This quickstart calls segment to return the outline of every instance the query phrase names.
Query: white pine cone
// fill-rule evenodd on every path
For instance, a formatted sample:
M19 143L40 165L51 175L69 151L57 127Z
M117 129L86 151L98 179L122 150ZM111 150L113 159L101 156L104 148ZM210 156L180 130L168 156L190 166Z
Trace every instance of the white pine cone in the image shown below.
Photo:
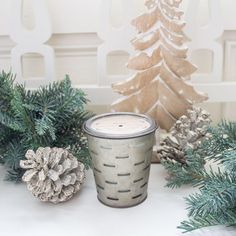
M60 148L51 148L47 147L45 148L39 147L35 153L33 150L28 150L25 156L26 160L19 161L22 168L27 170L23 176L22 180L27 183L28 190L36 197L43 201L48 201L53 203L57 203L66 201L70 199L75 193L79 191L84 181L85 175L84 169L84 165L77 160L68 150Z
M206 111L201 108L197 107L193 107L193 109L187 111L187 115L184 115L178 119L170 131L169 137L165 138L160 144L157 151L158 155L160 159L166 159L175 160L185 165L186 161L185 151L189 149L195 149L201 144L202 140L208 137L208 128L211 122L210 114Z

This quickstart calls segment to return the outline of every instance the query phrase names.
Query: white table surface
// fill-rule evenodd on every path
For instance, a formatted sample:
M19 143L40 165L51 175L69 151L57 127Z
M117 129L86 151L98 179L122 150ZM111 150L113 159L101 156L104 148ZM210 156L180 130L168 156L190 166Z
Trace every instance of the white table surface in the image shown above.
M174 236L178 235L195 236L231 236L236 235L236 229L216 227L187 234L183 234L176 228L182 220L186 219L186 214L184 197L195 191L189 187L172 190L164 187L165 183L165 171L161 165L152 165L149 186L149 192L147 200L141 204L135 207L124 209L117 209L108 207L98 202L93 178L91 171L87 172L87 178L83 188L73 199L63 204L55 205L48 203L43 203L34 198L26 188L25 184L15 184L10 182L2 181L4 177L4 172L2 167L0 167L0 236L100 236Z

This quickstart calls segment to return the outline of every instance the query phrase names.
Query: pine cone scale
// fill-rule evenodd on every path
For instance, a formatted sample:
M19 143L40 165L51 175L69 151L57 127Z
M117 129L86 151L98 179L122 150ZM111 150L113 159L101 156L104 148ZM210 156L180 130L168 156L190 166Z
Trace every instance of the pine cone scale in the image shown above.
M196 149L201 143L203 138L207 138L208 127L211 123L210 114L202 109L197 107L193 107L193 110L188 110L186 115L182 116L179 120L177 120L175 124L170 131L170 136L164 139L161 143L159 148L157 152L160 159L174 160L182 164L187 164L187 160L186 151L189 149Z
M84 165L77 160L68 150L60 148L51 148L48 147L44 148L40 148L35 152L29 150L26 154L26 160L22 160L20 164L22 168L27 169L23 177L23 181L27 183L27 186L34 196L38 198L42 201L49 201L55 203L63 202L70 199L75 193L79 191L84 181L85 176L84 171Z

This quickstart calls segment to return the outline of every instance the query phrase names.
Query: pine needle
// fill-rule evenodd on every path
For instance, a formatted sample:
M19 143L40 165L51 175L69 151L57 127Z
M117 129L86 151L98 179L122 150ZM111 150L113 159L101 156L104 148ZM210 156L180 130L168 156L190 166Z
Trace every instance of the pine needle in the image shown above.
M7 179L14 181L19 181L24 172L19 165L20 160L24 159L25 154L28 149L36 150L40 146L44 147L48 146L53 147L71 148L71 152L88 167L90 166L90 157L88 152L87 143L84 142L84 135L82 129L82 123L92 115L85 110L84 107L88 101L83 91L72 87L70 79L68 75L61 81L52 83L47 86L40 87L38 90L30 91L23 86L14 82L14 76L11 72L7 73L3 71L0 74L0 130L1 134L0 141L0 163L4 164L9 169Z

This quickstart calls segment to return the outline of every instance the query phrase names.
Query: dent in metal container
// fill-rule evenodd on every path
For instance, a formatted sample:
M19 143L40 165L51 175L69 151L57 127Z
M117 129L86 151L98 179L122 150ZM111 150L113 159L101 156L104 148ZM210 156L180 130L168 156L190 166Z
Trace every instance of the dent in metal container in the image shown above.
M128 207L136 205L144 201L147 196L147 191L150 168L152 156L152 152L155 139L155 131L157 128L155 121L147 116L137 114L120 112L122 113L110 113L96 116L88 120L84 125L84 131L87 133L89 149L92 158L92 162L97 191L99 200L106 205L114 207Z

